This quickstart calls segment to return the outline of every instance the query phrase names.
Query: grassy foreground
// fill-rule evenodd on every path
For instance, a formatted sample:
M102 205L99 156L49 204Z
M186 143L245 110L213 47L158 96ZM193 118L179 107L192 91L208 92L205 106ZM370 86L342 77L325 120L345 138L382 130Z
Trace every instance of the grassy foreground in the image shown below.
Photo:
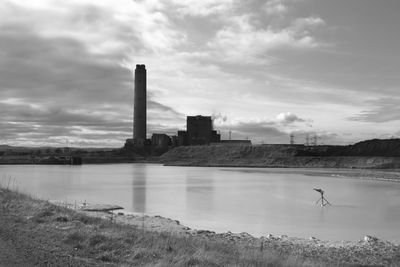
M381 252L374 246L362 247L355 247L356 251L355 258L346 259L345 249L325 248L318 251L319 244L314 247L306 246L296 246L296 250L289 243L271 240L259 243L261 239L254 239L250 242L220 238L216 235L209 237L204 235L176 234L144 230L140 227L112 222L108 220L88 216L76 211L59 206L5 189L0 188L0 266L365 266L370 263L380 266L396 266L400 257L398 246L383 247L383 251L394 250L389 256L382 256L381 260L375 256L374 260L365 260L366 256ZM364 261L357 261L357 257L361 257ZM326 255L337 255L332 257Z

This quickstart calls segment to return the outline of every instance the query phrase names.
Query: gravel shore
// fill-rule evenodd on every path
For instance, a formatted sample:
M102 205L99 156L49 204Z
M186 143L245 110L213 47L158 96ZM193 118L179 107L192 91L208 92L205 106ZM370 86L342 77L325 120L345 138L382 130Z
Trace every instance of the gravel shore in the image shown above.
M396 244L367 235L362 239L358 241L328 241L322 240L312 237L308 239L284 236L276 236L270 235L258 238L244 232L240 233L234 233L230 232L222 233L218 233L207 230L197 230L181 225L179 221L159 216L149 216L137 214L125 214L120 212L113 216L113 220L118 223L132 225L150 231L165 232L172 233L176 235L193 236L209 241L228 242L245 246L257 247L261 249L272 249L278 251L283 255L293 255L313 259L317 259L327 263L343 266L347 265L364 266L400 266L400 246ZM104 219L110 219L110 214L85 212L86 215L101 217Z

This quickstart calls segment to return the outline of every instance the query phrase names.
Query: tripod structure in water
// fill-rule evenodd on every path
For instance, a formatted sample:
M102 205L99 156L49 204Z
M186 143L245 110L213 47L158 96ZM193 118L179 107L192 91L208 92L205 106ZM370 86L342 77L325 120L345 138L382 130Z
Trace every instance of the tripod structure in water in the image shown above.
M324 197L324 191L322 190L323 189L317 188L312 189L320 193L321 195L321 197L317 200L316 204L318 204L321 200L321 206L330 205L331 205L328 200Z

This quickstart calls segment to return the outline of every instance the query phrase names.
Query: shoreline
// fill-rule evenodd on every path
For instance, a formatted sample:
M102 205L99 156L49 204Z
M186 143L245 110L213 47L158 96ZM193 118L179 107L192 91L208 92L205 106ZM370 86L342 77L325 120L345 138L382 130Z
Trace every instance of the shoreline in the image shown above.
M328 178L347 179L354 179L367 180L389 182L400 182L400 169L358 169L336 168L281 168L279 172L277 168L259 168L262 169L269 169L271 173L293 173L302 174L306 176L319 176ZM249 172L258 172L254 168L250 168Z
M212 147L188 147L188 149L192 149L191 153L183 153L183 147L179 147L182 153L174 154L172 150L159 157L154 156L146 158L134 158L122 156L89 157L81 156L81 164L115 164L138 163L147 163L162 164L166 166L199 167L221 167L244 168L314 168L339 169L376 170L388 170L396 168L400 168L400 157L380 156L284 156L278 156L266 157L256 156L249 158L222 156L216 156L213 154ZM52 162L48 159L39 157L33 158L25 156L0 156L0 165L70 165L60 162ZM208 151L201 151L206 149Z
M235 236L239 238L242 237L258 240L270 239L273 240L280 240L288 242L292 242L297 245L302 245L306 244L318 246L342 247L343 246L355 246L364 242L371 242L371 240L388 243L396 246L400 246L400 241L393 242L376 237L373 235L367 234L358 240L335 240L321 239L311 236L308 238L289 236L284 234L278 235L269 234L265 236L257 236L244 232L234 232L228 231L222 232L205 229L196 229L184 225L178 220L158 215L151 215L119 211L113 213L112 217L114 222L143 228L145 230L164 232L170 232L181 235L199 235L228 237ZM80 212L88 216L110 220L110 213L87 211L78 210L74 211Z
M400 169L400 157L354 157L350 156L344 157L329 157L297 156L295 157L278 157L237 160L238 159L229 159L230 163L226 163L226 159L205 159L200 157L198 158L186 160L174 159L167 159L161 160L161 163L166 166L202 167L221 167L244 168L283 168L311 168L337 169L362 170L383 170ZM379 163L371 163L375 161Z
M118 266L122 264L143 265L183 266L192 265L202 266L235 264L247 266L259 265L286 266L326 266L377 265L394 266L400 263L400 246L368 235L362 240L353 242L349 241L342 242L322 241L315 238L306 239L284 236L269 236L257 238L246 233L217 233L207 230L194 230L182 225L177 221L159 216L140 216L135 214L115 215L110 221L109 214L75 210L43 200L35 199L23 194L0 188L0 201L2 205L0 212L0 247L8 248L4 251L0 249L0 259L11 264L21 260L39 265L48 265L67 266L71 265L98 266Z
M284 235L275 235L269 234L265 236L255 236L246 232L242 232L238 233L229 231L224 232L220 232L207 229L196 229L184 225L178 220L158 215L152 215L132 212L118 211L112 213L101 212L85 211L78 208L73 210L88 216L108 220L112 219L116 223L137 227L145 231L153 231L161 233L166 232L181 236L193 236L208 240L224 240L230 242L238 242L248 245L250 244L258 246L257 244L268 243L274 246L283 247L286 253L293 249L300 250L303 248L327 252L333 249L337 249L343 252L348 249L347 253L359 252L363 249L371 250L385 250L388 248L398 247L400 254L400 245L399 241L393 242L379 238L368 233L358 240L326 240L317 238L313 236L306 238ZM71 203L69 209L73 209Z

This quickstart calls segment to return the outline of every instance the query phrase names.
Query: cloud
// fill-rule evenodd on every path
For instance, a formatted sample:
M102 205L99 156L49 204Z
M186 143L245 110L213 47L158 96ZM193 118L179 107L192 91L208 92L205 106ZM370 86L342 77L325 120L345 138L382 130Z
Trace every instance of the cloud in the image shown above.
M181 113L170 107L155 101L151 99L150 98L147 102L147 108L150 110L156 110L157 112L164 113L168 113L171 115L176 117L177 118L183 118L184 116L185 115Z
M247 122L241 121L233 124L229 124L219 125L217 129L221 132L224 138L227 139L227 133L231 130L232 139L245 139L249 138L253 140L263 140L270 143L278 143L282 142L287 139L288 133L278 129L274 124L268 121L251 121Z
M366 101L366 103L373 107L369 110L366 110L354 116L348 118L349 120L356 121L383 123L400 120L400 108L399 104L400 102L400 98L396 97L391 98L384 98L373 100Z
M222 124L228 121L228 119L227 115L223 115L220 113L213 112L212 117L211 115L213 122L213 123L220 124Z
M91 0L66 2L60 3L53 0L46 0L43 5L27 4L19 0L12 0L5 3L1 12L2 17L0 24L27 25L39 36L50 38L65 38L72 39L83 44L88 51L98 56L114 54L121 60L133 51L141 53L158 53L173 50L175 46L179 46L186 38L182 32L175 30L166 14L159 11L165 6L158 1L138 1L122 0L116 5L114 1L110 0L97 1Z
M113 63L104 62L103 59L90 54L81 43L73 39L63 38L43 38L24 27L9 26L0 26L0 52L0 79L1 97L21 97L40 102L67 100L75 100L74 103L103 103L120 102L131 94L133 78L131 72ZM108 59L112 60L113 56L111 54ZM96 100L91 96L97 95Z
M293 124L291 123L298 122L306 122L306 120L300 118L296 115L289 112L283 112L285 113L281 113L276 116L276 121L284 125Z
M288 7L284 4L284 0L269 0L264 4L263 8L268 15L274 15L281 16L285 14L288 10Z
M201 1L193 0L187 0L183 1L177 0L172 0L173 7L176 8L178 13L184 16L197 16L201 17L213 15L220 14L224 13L232 9L236 1L234 0L205 0Z
M278 49L307 49L320 47L326 45L317 40L311 33L317 27L323 25L323 19L313 17L297 20L288 26L281 28L275 28L270 25L259 27L256 22L255 14L241 14L229 18L227 24L218 31L213 39L207 43L207 47L212 51L213 58L221 59L221 61L240 64L268 64L272 62L270 51Z
M236 139L243 139L250 138L256 142L271 143L288 143L290 133L294 132L299 133L307 133L312 120L308 119L303 119L292 113L288 112L284 112L277 115L274 119L262 118L257 118L249 119L229 117L220 113L214 115L214 129L220 132L223 139L228 139L230 130Z
M296 29L296 31L305 30L307 30L311 28L314 28L322 26L326 24L324 20L323 19L319 17L311 16L312 17L300 18L296 19L293 23L292 27Z

